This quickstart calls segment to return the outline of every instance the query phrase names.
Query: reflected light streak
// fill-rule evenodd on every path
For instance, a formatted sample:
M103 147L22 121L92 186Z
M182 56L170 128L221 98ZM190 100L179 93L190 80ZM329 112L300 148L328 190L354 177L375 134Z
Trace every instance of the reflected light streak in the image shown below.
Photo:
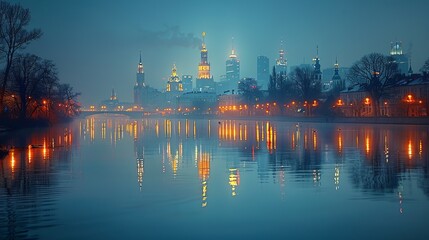
M236 192L236 188L239 186L240 182L240 177L239 170L234 168L230 168L229 171L230 172L229 177L229 184L231 188L231 193L232 197L235 197L237 195Z
M185 121L185 133L187 139L189 136L189 121L187 118Z
M408 154L409 160L412 160L413 153L412 148L412 143L410 139L408 142Z
M30 144L28 147L28 163L31 163L32 159L32 149Z
M317 143L318 145L317 137L317 133L314 129L313 132L313 150L316 151L317 149Z
M45 161L47 153L46 145L46 141L47 140L43 139L43 158Z
M365 139L365 148L366 154L369 154L370 150L370 140L368 136L366 136Z
M257 122L255 126L256 130L255 128L256 136L256 140L259 144L260 140L259 129L259 125Z
M211 120L208 120L208 136L210 139L211 131Z
M181 134L181 122L179 119L177 128L178 130L178 136L182 135Z
M339 132L338 139L338 150L340 154L342 151L343 145L342 132Z
M194 119L193 124L193 135L194 139L196 139L197 131L196 126L196 122Z
M157 137L159 137L159 124L158 119L155 123L155 132Z
M15 156L14 151L14 149L12 149L11 154L11 170L13 174L15 171L14 172L15 168L15 158L14 154Z
M142 186L144 170L144 165L143 158L137 158L137 176L138 180L137 178L139 184L139 188L140 192L142 190Z
M340 179L340 169L337 165L334 170L334 181L335 189L337 190L339 189Z

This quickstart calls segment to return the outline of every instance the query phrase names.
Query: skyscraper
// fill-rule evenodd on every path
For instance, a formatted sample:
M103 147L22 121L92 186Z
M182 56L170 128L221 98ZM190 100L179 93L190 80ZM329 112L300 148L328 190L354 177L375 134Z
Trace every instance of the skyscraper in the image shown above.
M202 91L214 92L214 82L213 78L210 74L210 64L208 61L208 51L206 47L205 41L205 37L206 33L204 31L202 34L203 42L202 40L201 55L201 60L198 66L198 76L196 80L196 86L197 90Z
M281 44L281 47L279 51L279 57L276 61L275 70L276 68L276 73L279 74L283 75L285 78L287 75L287 60L285 57L285 52L283 48L283 41Z
M268 89L269 77L270 73L269 66L269 61L268 57L264 56L258 56L257 59L257 79L258 85L260 85L262 90L266 90Z
M397 64L399 73L403 74L407 74L408 70L409 70L408 63L408 58L403 52L402 46L402 42L398 41L394 42L391 42L391 46L390 55L394 60L395 63Z
M232 47L231 54L230 54L228 59L226 61L226 80L230 86L236 88L240 78L240 62L237 56L233 45Z

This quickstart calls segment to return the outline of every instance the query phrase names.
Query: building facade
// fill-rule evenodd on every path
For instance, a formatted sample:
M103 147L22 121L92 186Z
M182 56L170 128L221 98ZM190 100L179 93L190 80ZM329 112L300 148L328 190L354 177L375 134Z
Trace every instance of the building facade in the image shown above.
M268 88L269 81L270 75L269 62L269 58L265 56L258 56L257 59L257 79L258 85L262 86L261 87L261 90L267 90Z
M387 94L379 100L378 105L374 102L369 93L359 86L355 86L346 90L341 92L339 98L334 106L344 117L372 117L376 116L385 117L423 117L428 116L429 103L429 76L423 76L415 75L410 77L405 77L401 80L393 87L388 90Z
M191 75L182 75L183 92L189 92L193 90L193 76Z

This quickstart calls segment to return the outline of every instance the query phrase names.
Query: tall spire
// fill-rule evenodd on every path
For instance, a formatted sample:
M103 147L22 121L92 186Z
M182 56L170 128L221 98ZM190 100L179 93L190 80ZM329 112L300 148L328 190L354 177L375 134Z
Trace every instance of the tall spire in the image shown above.
M411 62L411 58L410 57L409 63L409 67L408 74L411 75L413 74L412 66Z
M140 56L138 65L138 69L137 73L144 73L144 72L141 56L141 50L140 52Z
M171 72L171 77L177 77L177 69L175 64L173 64L172 73Z
M207 51L205 40L206 32L202 32L202 41L201 56L201 60L198 69L198 79L209 79L210 77L210 65L208 61L208 49Z
M316 57L313 59L314 63L314 67L315 79L317 80L321 80L321 74L322 76L320 61L318 54L319 52L318 44L316 47Z
M231 55L230 53L229 57L232 58L236 58L237 56L235 52L234 45L234 40L233 36L231 41L232 43Z
M206 50L206 46L205 41L206 32L202 32L202 51L205 50Z

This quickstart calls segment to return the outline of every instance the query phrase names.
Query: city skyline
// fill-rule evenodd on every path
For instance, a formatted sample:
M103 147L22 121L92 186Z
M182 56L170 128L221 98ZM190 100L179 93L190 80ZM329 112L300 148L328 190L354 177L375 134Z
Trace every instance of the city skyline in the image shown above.
M225 64L231 49L231 37L234 37L234 45L241 62L240 73L241 77L256 77L256 58L261 55L267 56L272 64L277 57L282 41L289 67L310 62L316 55L316 46L319 45L319 53L322 69L334 67L336 57L341 67L349 66L368 53L377 52L388 55L391 41L402 41L404 52L410 54L414 71L418 71L428 56L424 55L429 51L427 44L429 33L425 25L427 3L423 1L379 1L347 2L341 1L315 2L309 1L305 3L292 1L282 2L275 1L250 3L239 1L228 3L223 1L211 2L202 5L197 1L187 1L171 7L169 2L139 1L115 2L105 6L96 1L84 2L58 2L46 0L42 4L25 0L16 2L29 9L32 15L31 26L41 28L44 34L42 38L34 42L26 51L37 54L56 63L60 78L82 93L80 100L83 104L94 103L106 98L113 87L122 101L132 101L132 87L135 82L136 65L141 50L147 84L161 90L164 86L170 74L172 65L176 64L180 75L193 75L195 80L197 74L201 41L200 32L207 32L206 42L212 71L215 81L219 81L221 75L225 75ZM180 14L180 18L167 17Z

